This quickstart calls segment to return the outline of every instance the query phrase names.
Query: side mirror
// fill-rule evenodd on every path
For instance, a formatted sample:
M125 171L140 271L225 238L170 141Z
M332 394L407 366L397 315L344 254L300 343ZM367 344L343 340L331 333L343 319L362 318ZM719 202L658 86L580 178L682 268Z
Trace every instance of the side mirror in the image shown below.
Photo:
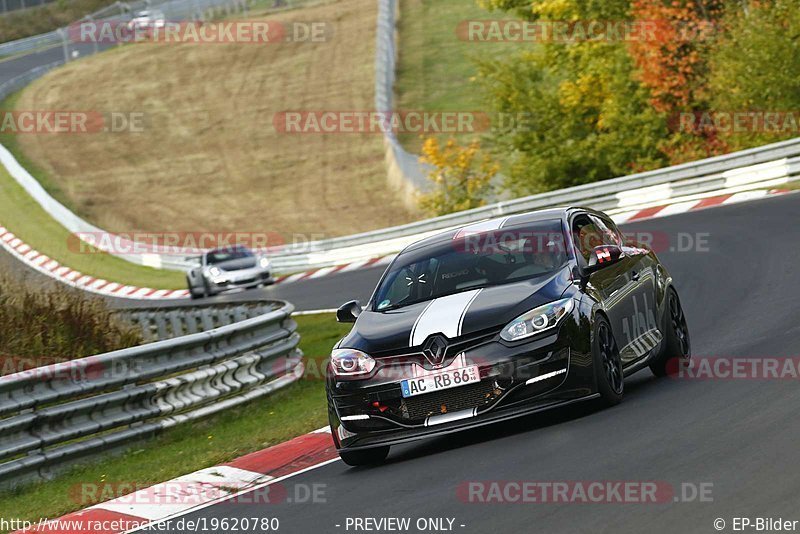
M591 252L586 270L589 274L619 261L623 254L623 253L620 247L616 245L602 245L594 248Z
M353 300L344 304L337 310L336 315L337 321L341 323L354 323L363 310L362 306L357 300Z

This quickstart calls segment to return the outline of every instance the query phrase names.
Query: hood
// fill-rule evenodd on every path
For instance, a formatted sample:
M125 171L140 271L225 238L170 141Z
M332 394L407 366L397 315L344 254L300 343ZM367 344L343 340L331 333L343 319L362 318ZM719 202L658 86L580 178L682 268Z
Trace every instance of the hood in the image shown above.
M432 334L440 333L451 339L472 334L492 328L500 328L523 313L559 298L571 287L570 270L566 268L547 278L540 278L466 291L384 312L365 310L361 313L352 330L337 346L344 348L353 348L372 354L386 351L396 351L421 345Z
M234 271L253 268L257 265L257 257L246 257L244 258L232 259L211 265L208 267L217 267L224 271Z

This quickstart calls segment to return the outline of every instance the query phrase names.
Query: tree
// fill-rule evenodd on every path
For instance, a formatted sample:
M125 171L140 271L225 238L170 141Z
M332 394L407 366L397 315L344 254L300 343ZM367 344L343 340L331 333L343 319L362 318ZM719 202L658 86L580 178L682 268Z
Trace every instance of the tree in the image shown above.
M667 133L665 118L650 107L648 91L634 78L634 66L624 42L603 35L597 39L568 42L545 41L532 43L519 53L502 61L479 63L479 76L492 108L505 116L526 118L516 127L493 132L490 138L492 150L513 154L513 161L507 174L507 186L513 194L522 195L586 183L662 166L666 159L657 146ZM494 7L510 9L532 21L628 21L628 0L550 0L526 3L485 0Z
M490 156L481 152L479 142L475 141L464 147L451 138L442 147L436 137L430 137L424 140L422 161L434 167L429 176L434 186L431 192L420 195L419 204L422 209L434 215L440 215L475 208L485 205L487 197L491 190L491 180L498 172L499 166L493 162Z
M632 12L634 19L651 22L655 26L654 39L633 40L630 44L630 51L639 70L638 77L651 93L651 103L657 111L667 113L688 109L706 101L708 68L707 61L707 51L713 40L713 35L719 26L718 22L723 12L723 3L717 0L633 0Z
M731 128L719 133L733 150L757 146L800 135L798 128L800 105L800 0L751 1L747 9L730 10L723 21L727 30L709 57L711 73L709 81L710 109L718 113L765 112L777 115L778 129L761 126L756 122L740 131Z
M650 103L656 111L665 115L669 124L674 125L672 133L659 146L672 163L679 163L722 153L727 151L727 145L719 139L718 133L713 126L706 125L684 132L678 127L681 114L693 113L708 108L708 80L709 72L708 57L716 38L722 29L720 22L724 6L722 0L634 0L632 4L632 14L635 19L648 22L654 26L653 38L632 41L628 46L637 68L636 78L650 91Z

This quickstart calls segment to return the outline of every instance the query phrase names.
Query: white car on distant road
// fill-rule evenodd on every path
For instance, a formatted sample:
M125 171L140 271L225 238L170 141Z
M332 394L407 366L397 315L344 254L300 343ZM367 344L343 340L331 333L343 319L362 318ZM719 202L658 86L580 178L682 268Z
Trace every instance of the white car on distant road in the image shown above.
M235 246L219 248L206 252L200 256L200 265L187 273L187 282L192 299L203 298L216 295L225 291L236 289L247 289L274 284L275 281L271 274L271 265L269 260L264 254L256 254L240 244Z
M166 21L164 13L158 10L143 10L135 13L134 18L128 22L128 30L148 30L164 28Z

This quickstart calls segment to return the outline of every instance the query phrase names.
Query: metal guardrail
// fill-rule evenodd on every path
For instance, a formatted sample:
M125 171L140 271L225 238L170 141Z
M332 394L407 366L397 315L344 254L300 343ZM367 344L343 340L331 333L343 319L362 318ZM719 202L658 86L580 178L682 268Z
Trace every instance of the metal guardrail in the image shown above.
M381 112L393 112L393 95L396 75L397 48L395 34L398 0L378 0L378 9L376 33L375 78L375 110ZM384 145L389 183L404 193L412 203L415 192L427 190L431 185L427 179L429 167L419 161L419 157L408 152L402 147L394 131L384 130Z
M22 54L61 43L61 37L57 31L50 32L21 39L0 44L0 57L5 57L15 55Z
M759 173L759 169L754 166L772 162L779 166L785 164L784 159L800 156L800 137L791 140L684 164L622 177L496 203L482 207L394 227L310 243L306 245L315 251L324 251L374 243L379 241L448 228L489 218L544 207L576 203L590 204L597 199L612 196L618 199L641 198L645 188L667 185L672 196L716 190L725 184L725 173L744 175ZM613 207L625 206L625 202L616 202ZM665 195L661 199L671 198Z
M274 301L256 301L232 304L223 304L199 307L195 306L188 307L172 306L165 308L131 308L116 310L115 315L128 322L139 326L143 337L147 342L168 339L210 330L269 313L274 310L275 305Z
M284 302L272 301L198 309L165 308L128 310L121 313L140 325L148 338L161 339L148 344L0 377L0 488L11 488L25 481L50 478L56 472L86 458L124 447L137 440L152 436L169 427L200 418L265 395L298 379L303 373L302 353L298 349L299 336L291 316L293 305Z
M474 209L385 229L305 244L302 251L286 250L272 256L272 262L276 269L287 272L326 267L397 252L414 241L447 229L491 218L537 209L568 205L580 205L615 213L662 204L677 198L707 195L718 191L735 192L775 187L800 178L800 138L784 142L677 166L497 203Z

